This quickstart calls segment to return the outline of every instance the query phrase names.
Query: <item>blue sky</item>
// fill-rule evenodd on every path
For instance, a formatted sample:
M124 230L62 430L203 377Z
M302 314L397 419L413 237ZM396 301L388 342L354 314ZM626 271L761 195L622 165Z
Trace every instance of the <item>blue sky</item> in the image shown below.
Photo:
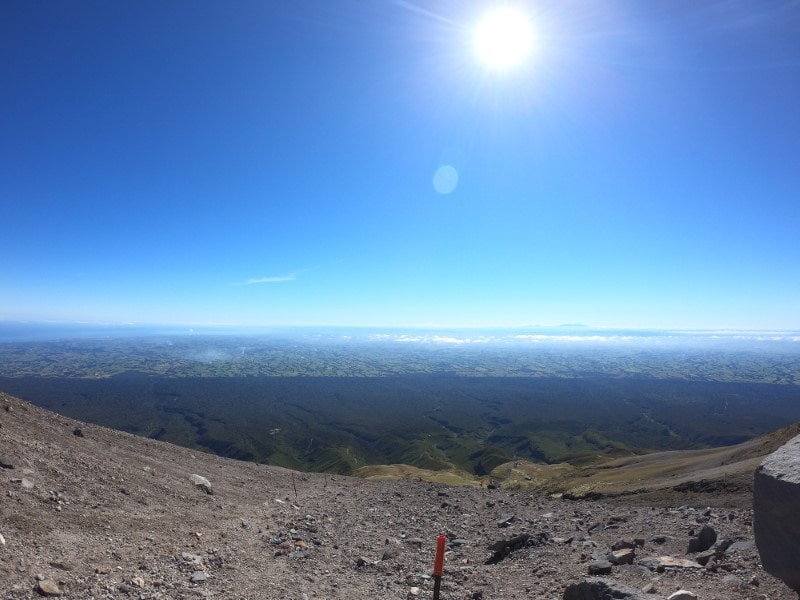
M141 1L132 2L7 0L0 4L0 200L3 224L0 248L0 319L249 325L494 326L577 323L611 327L800 329L800 3L774 1L658 1L538 2L351 0L273 2ZM499 73L476 57L472 32L484 14L511 3L533 24L536 49L526 62ZM435 190L434 175L442 167L459 178L450 194Z

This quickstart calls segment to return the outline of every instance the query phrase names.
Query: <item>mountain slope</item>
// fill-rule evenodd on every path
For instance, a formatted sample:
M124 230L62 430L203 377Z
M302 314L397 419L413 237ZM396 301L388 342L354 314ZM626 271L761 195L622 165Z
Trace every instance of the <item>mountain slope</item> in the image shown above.
M672 569L660 575L645 568L615 568L608 579L639 588L652 583L661 599L680 587L710 598L731 581L726 568L730 567L740 588L737 598L788 597L785 586L764 573L752 546L751 510L731 507L723 494L710 497L711 508L641 508L590 501L566 501L503 489L456 488L416 481L367 481L355 478L300 473L204 454L165 443L74 421L0 393L0 597L9 600L32 599L56 591L69 598L183 599L205 597L238 599L377 598L404 600L411 597L430 597L436 534L447 533L450 541L442 589L443 598L561 598L566 587L585 578L592 553L603 555L620 537L645 537L645 548L637 550L637 560L684 554L690 531L702 522L715 526L720 536L744 542L740 551L720 557L720 571L702 574L695 569ZM491 544L525 534L534 542L518 548L501 561L492 560ZM207 494L190 480L193 473L209 479L214 494ZM660 546L649 540L654 531L668 535ZM741 570L758 581L758 588L735 574Z

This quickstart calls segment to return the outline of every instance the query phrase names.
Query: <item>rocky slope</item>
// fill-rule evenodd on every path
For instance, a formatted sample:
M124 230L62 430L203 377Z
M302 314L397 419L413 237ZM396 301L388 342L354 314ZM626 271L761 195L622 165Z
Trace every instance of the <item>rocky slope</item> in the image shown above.
M365 598L398 599L432 597L431 575L437 533L449 536L441 599L563 598L566 590L594 573L614 585L625 585L657 600L685 588L703 599L796 597L786 586L763 571L753 541L752 514L738 495L719 490L710 494L676 492L668 501L650 506L628 503L625 497L614 502L557 499L506 489L457 488L421 481L373 481L320 474L294 474L283 469L224 459L68 419L0 394L0 595L8 600L61 594L65 598L223 598L250 599ZM210 481L210 491L192 481L195 474ZM712 537L710 549L686 554L689 545L704 547Z

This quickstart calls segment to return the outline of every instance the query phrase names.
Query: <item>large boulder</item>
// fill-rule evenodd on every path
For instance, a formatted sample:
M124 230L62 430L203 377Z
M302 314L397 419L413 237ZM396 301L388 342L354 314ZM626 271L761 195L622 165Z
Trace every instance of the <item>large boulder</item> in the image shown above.
M782 580L800 596L800 436L797 436L765 458L755 472L754 489L754 521L755 539L764 569Z

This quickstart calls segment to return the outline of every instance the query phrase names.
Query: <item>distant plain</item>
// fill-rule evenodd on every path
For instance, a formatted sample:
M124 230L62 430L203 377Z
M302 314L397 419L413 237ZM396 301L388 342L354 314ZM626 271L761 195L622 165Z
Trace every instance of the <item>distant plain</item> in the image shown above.
M369 465L405 464L415 468L487 478L501 465L518 462L583 465L655 451L696 449L736 444L800 420L800 352L794 335L688 334L559 329L506 332L275 332L258 336L149 334L137 336L99 335L42 341L10 340L0 343L0 389L67 416L225 456L305 470L351 474Z

